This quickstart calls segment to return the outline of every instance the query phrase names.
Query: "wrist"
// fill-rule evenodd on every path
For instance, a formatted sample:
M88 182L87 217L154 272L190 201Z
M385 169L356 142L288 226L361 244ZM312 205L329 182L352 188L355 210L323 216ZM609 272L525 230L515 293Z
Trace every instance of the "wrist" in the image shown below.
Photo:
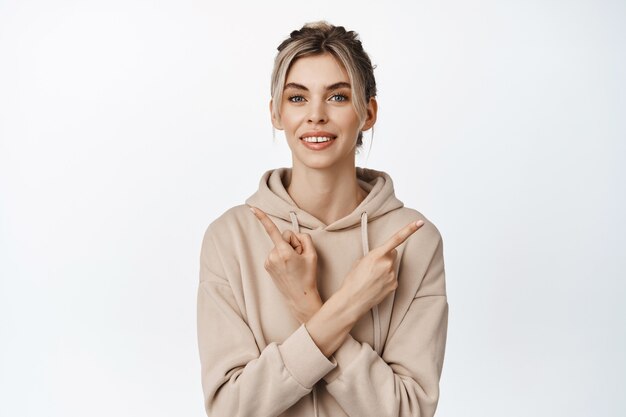
M296 317L299 322L304 323L321 308L323 304L320 295L317 291L309 292L299 300L292 302L291 308L294 312Z
M347 290L343 286L329 299L334 299L334 302L337 307L342 313L345 319L352 323L353 326L356 323L364 313L368 311L364 305L363 307L361 300L357 299Z
M336 291L322 306L305 324L306 327L313 340L325 356L329 357L339 348L350 331L355 324L358 318L342 293Z

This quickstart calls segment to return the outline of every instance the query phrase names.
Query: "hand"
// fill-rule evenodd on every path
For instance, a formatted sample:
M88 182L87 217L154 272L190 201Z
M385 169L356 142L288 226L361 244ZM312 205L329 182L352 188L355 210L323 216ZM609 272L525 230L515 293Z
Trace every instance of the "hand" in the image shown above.
M354 307L358 317L377 305L389 294L397 288L398 284L395 269L395 264L397 253L396 248L423 225L424 221L420 220L416 222L413 221L401 229L382 245L372 250L354 263L352 269L346 277L339 291L343 292L349 305Z
M259 219L275 246L269 254L265 262L265 268L271 276L275 284L283 295L297 319L303 324L321 307L322 303L317 286L317 254L310 235L305 233L295 233L290 230L286 230L281 234L278 228L272 221L261 209L255 207L251 209L255 215Z

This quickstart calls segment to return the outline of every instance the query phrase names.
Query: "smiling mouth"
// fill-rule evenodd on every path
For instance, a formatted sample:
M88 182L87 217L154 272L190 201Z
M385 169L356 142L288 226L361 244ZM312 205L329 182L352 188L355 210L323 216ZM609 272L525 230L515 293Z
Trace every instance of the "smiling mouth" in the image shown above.
M335 137L324 137L326 136L315 137L311 136L312 137L302 137L299 139L309 143L322 143L337 139L335 135Z

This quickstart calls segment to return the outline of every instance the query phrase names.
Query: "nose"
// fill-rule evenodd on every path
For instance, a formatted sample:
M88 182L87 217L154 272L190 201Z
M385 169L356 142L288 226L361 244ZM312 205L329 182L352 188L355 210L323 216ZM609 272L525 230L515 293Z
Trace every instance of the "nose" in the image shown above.
M309 108L308 121L312 123L323 123L327 122L327 118L328 118L326 110L326 105L324 100L317 99L319 100L311 100Z

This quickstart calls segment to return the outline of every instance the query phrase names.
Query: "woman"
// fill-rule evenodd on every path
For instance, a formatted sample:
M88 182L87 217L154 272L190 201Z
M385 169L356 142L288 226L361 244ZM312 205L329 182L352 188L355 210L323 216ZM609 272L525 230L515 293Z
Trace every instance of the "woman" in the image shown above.
M198 336L205 406L208 416L433 416L437 405L447 332L448 304L446 294L442 240L438 229L419 212L406 207L395 197L392 180L386 172L355 166L355 151L362 143L362 132L374 127L377 112L376 87L371 62L355 32L316 21L294 32L279 46L272 77L271 119L274 127L283 130L292 153L292 167L273 169L263 173L258 190L243 203L228 210L208 226L202 242L198 299Z

